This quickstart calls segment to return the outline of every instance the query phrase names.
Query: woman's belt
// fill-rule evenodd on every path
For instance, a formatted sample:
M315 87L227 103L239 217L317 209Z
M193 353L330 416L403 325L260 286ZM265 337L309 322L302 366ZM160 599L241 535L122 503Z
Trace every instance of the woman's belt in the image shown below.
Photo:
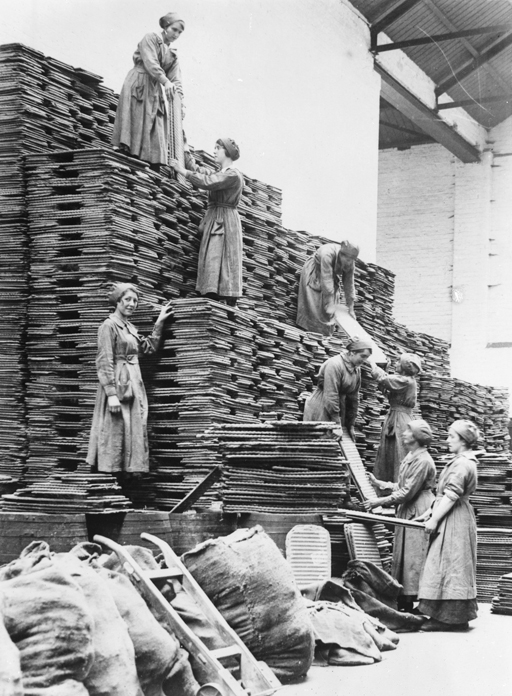
M410 407L397 405L398 406L391 406L389 410L389 412L396 411L394 412L399 412L412 413L414 407Z
M232 209L237 210L237 205L228 204L224 203L208 203L207 208L210 209L217 209L216 222L222 223L222 209Z
M138 364L139 360L138 359L138 355L134 354L130 355L117 355L115 359L116 364L117 363L127 363L132 365L137 364Z

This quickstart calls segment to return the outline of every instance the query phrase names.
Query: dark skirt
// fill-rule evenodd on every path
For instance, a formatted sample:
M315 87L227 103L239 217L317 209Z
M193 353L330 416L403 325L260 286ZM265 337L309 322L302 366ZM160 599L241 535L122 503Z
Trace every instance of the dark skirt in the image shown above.
M476 599L458 600L439 600L421 599L418 608L420 613L443 623L450 624L460 624L469 622L477 617L477 611L478 607Z

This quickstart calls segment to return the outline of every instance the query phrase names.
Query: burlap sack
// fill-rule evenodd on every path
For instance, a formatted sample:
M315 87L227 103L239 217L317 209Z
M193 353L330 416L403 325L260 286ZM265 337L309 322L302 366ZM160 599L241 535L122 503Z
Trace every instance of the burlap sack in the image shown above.
M83 683L89 672L93 657L92 632L93 620L81 588L70 576L54 563L47 544L43 542L33 542L22 553L18 559L0 569L0 592L4 598L4 622L9 636L19 650L23 684L24 696L89 696Z
M69 574L82 589L93 620L92 626L93 662L84 683L91 696L143 696L137 673L134 647L126 625L118 610L107 583L91 568L71 553L56 555L53 560L56 567Z
M281 681L291 681L306 675L314 656L314 635L307 607L296 586L291 569L276 545L259 525L249 530L240 530L229 536L207 541L185 554L182 558L192 574L217 608L258 660L265 661Z
M23 696L22 681L22 677L19 651L10 638L3 621L3 598L0 594L0 696Z
M127 627L134 646L138 678L145 696L194 696L199 686L192 672L187 653L181 648L177 639L160 612L154 612L162 621L162 625L158 620L125 574L117 556L113 554L100 565L97 560L102 548L90 544L77 547L73 552L81 554L81 558L88 558L89 563L104 580ZM158 565L150 551L141 547L126 547L134 558L146 570L157 569Z

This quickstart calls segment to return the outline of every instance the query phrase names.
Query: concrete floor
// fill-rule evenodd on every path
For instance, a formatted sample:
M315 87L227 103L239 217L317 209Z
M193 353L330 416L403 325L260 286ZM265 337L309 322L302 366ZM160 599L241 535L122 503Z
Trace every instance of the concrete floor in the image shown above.
M479 618L472 622L473 627L466 633L410 633L400 634L400 642L396 650L383 653L383 661L369 666L345 667L312 667L305 682L284 687L277 692L277 696L512 696L512 616L496 615L490 613L490 605L479 604Z

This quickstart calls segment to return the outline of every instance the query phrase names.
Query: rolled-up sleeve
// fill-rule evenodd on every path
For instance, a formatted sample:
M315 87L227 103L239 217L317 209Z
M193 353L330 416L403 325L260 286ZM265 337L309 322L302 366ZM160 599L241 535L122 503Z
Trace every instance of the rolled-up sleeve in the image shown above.
M151 354L157 351L160 345L162 337L163 329L163 324L155 324L152 334L148 337L139 338L139 353L147 354Z
M466 468L463 463L458 463L453 465L452 469L449 473L444 483L444 487L443 494L451 500L456 502L464 493L465 489L466 472Z

